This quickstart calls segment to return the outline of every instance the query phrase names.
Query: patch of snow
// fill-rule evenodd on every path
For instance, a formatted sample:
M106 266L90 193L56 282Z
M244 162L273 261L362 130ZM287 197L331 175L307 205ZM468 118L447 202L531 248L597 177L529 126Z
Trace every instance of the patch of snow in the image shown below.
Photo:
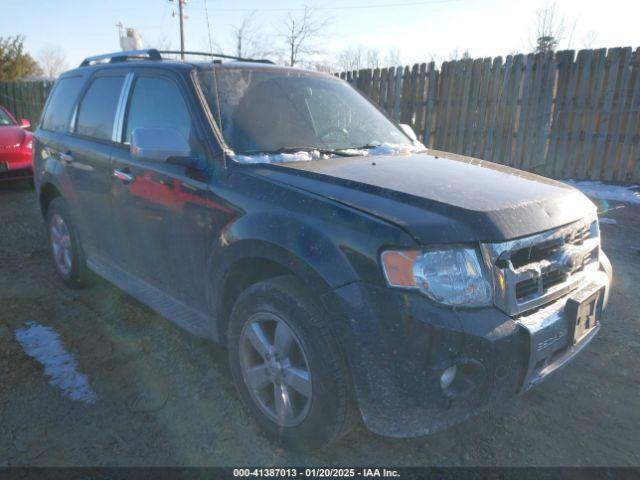
M615 219L608 217L600 217L599 219L599 223L602 224L617 224L617 222Z
M584 181L566 180L565 183L569 184L579 189L586 195L590 197L603 200L616 201L630 203L640 204L640 192L634 190L640 187L636 185L626 186L604 184L598 181Z
M15 337L26 353L44 366L45 376L49 377L49 383L53 386L60 389L73 400L79 401L89 404L94 404L97 399L97 395L90 386L86 375L78 372L75 358L67 352L58 335L53 329L34 322L29 322L26 327L15 330Z
M422 143L417 142L411 145L401 144L395 144L385 143L370 149L351 149L343 150L343 152L352 155L368 156L391 155L406 155L425 150L427 149Z
M242 163L279 163L305 161L309 161L329 158L329 155L323 155L317 150L313 150L309 151L302 151L293 153L271 154L241 155L232 154L231 158L236 161Z
M302 151L293 153L271 154L241 155L231 154L231 158L240 163L247 163L251 164L258 163L279 163L305 161L309 161L332 158L334 155L321 154L318 150L313 150L309 151ZM347 155L358 156L402 155L406 155L426 150L425 146L418 141L411 145L406 145L385 143L369 149L345 149L340 151Z

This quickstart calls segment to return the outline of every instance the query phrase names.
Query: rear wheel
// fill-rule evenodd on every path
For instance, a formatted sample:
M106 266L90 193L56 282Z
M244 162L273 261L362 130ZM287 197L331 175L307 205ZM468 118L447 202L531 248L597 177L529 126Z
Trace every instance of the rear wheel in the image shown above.
M87 282L88 274L87 267L79 236L70 216L68 206L62 198L58 197L52 200L47 210L46 221L50 250L56 272L65 284L77 288L84 286Z
M345 363L327 323L316 304L297 279L289 275L257 283L241 294L233 309L228 334L230 365L242 401L265 430L273 437L289 446L304 449L315 449L324 447L349 431L356 417L355 405Z

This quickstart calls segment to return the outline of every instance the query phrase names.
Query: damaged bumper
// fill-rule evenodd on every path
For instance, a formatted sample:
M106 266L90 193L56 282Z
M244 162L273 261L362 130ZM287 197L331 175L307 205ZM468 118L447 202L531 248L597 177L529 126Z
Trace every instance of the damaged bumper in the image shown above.
M409 437L429 434L469 418L488 405L526 391L568 362L594 338L600 327L598 319L608 300L612 266L602 254L601 269L593 272L580 288L532 313L513 318L495 308L454 310L434 305L417 292L402 291L361 283L354 283L335 290L324 296L325 305L335 319L347 318L348 322L336 320L335 327L350 364L362 418L369 429L381 435L396 437ZM578 331L575 326L576 315L590 316L588 328ZM456 374L449 386L442 382L444 372L455 365ZM571 306L582 305L582 310L576 313ZM594 300L593 306L585 303Z

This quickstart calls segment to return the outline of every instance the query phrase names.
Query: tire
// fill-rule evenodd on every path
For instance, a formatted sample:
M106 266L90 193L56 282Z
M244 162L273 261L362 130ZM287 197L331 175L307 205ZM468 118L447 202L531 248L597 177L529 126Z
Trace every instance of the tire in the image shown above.
M81 288L88 283L89 274L78 231L72 220L67 203L60 196L51 201L46 213L46 224L49 247L56 272L65 284L74 288ZM64 244L64 250L69 253L60 255L60 244ZM63 239L60 239L61 234Z
M346 434L353 426L358 416L348 369L334 337L320 309L298 279L292 276L283 276L260 282L251 286L240 295L233 308L227 333L230 367L240 397L244 405L270 436L286 446L307 451L325 447ZM293 335L287 355L272 355L270 360L259 354L252 341L256 341L256 332L260 331L273 353L285 351L277 344L286 345L286 341L276 341L276 336L282 340L286 327ZM286 391L286 395L276 395L276 391L282 392L283 384ZM307 370L307 377L299 372ZM261 372L256 380L255 371ZM249 385L261 385L255 389ZM309 393L307 397L299 392ZM309 382L303 380L310 377Z

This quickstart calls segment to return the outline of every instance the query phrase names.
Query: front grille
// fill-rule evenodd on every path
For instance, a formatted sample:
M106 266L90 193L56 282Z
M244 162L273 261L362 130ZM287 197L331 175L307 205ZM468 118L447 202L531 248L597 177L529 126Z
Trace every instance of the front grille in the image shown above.
M535 278L531 278L517 283L516 286L516 297L518 301L520 301L532 296L539 294L539 282ZM565 281L567 277L567 275L560 271L556 270L550 270L541 274L542 285L542 294L551 288Z
M509 314L516 315L549 302L578 286L587 269L597 267L599 247L599 232L597 220L586 219L565 227L509 242L484 244L483 249L495 275L497 288L495 297L496 305Z
M540 282L537 281L537 278L532 278L516 283L516 300L521 301L538 294L547 292L554 287L566 281L571 275L581 271L588 265L594 261L594 258L597 258L597 249L584 254L581 265L570 273L561 271L556 267L552 266L541 272L541 292L539 289ZM550 250L549 255L553 255L554 252Z

